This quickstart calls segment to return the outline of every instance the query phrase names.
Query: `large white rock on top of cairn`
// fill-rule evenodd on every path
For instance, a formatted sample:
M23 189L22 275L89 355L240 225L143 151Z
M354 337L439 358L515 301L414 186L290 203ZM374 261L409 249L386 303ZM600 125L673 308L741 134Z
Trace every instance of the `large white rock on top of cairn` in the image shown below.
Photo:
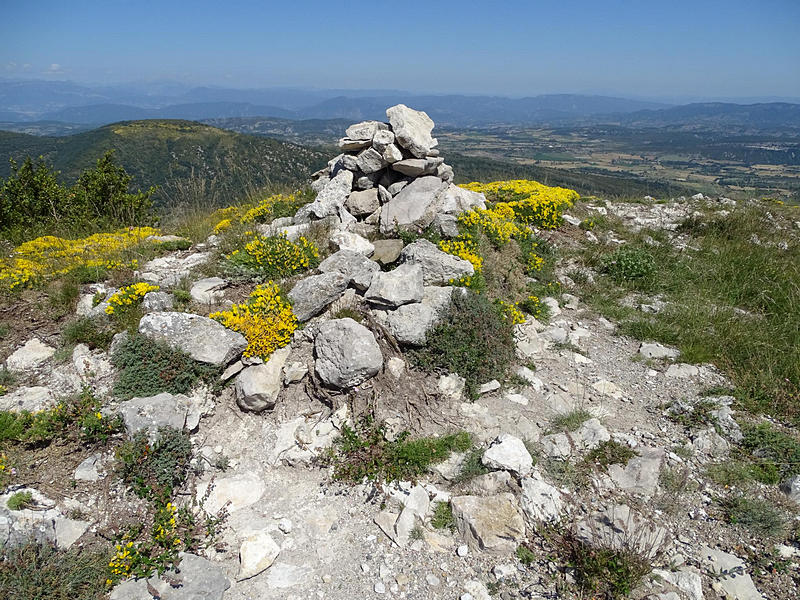
M16 372L24 372L35 368L45 362L52 357L55 352L54 348L44 343L37 338L32 338L8 357L6 361L6 366L9 371Z
M383 364L383 357L378 343L370 330L350 318L327 321L321 324L314 343L316 358L315 369L319 377L325 384L342 389L355 386L378 374Z
M352 188L353 180L353 172L342 168L333 178L328 181L312 203L308 207L308 212L318 219L333 216L339 216L340 210L343 206Z
M399 229L403 230L411 228L422 229L430 225L434 218L439 194L449 185L437 177L433 176L425 176L414 180L382 207L381 212L380 231L385 234L392 233Z
M464 276L470 276L474 274L473 265L468 261L442 251L436 245L425 239L420 239L406 246L401 253L401 259L404 263L417 264L421 266L423 273L423 282L425 286L445 285Z
M373 140L374 136L380 131L388 131L388 125L384 122L369 120L350 125L346 130L346 137L355 140Z
M372 281L373 275L381 269L376 262L368 258L363 254L350 250L342 249L326 258L318 267L322 273L338 272L350 279L354 287L360 291L364 291L369 288Z
M293 312L299 321L304 322L321 313L329 305L340 297L347 287L350 281L350 277L337 271L333 271L311 276L299 281L289 293L288 296L292 303Z
M187 354L192 358L200 362L216 365L226 365L238 357L247 346L247 341L242 335L227 328L212 319L198 315L178 312L160 312L143 315L139 325L139 333L151 339L167 343L171 347Z
M430 135L435 124L425 112L413 110L402 103L386 109L386 115L390 122L398 144L407 150L417 158L424 158L430 150L436 146L438 141Z
M237 404L244 410L256 412L274 408L279 393L282 388L282 370L290 352L290 348L286 347L274 351L266 362L248 367L241 371L235 379L235 392Z
M387 272L377 271L374 275L371 283L365 294L365 299L371 304L386 308L396 308L405 304L420 302L424 295L423 270L418 264L404 264L391 271Z
M489 468L499 470L506 470L523 476L528 474L532 470L533 461L531 456L521 439L509 434L500 434L482 456L482 461L483 465Z

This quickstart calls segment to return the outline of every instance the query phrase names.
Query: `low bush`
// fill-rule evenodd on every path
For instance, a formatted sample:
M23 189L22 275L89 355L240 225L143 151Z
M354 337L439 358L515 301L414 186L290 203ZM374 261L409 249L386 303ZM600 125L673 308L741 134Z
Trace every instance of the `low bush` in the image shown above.
M85 344L91 349L99 348L107 351L115 334L115 330L100 324L97 320L86 317L82 317L67 324L62 334L63 341L69 345Z
M119 471L123 479L137 495L143 498L167 502L172 496L174 490L186 480L192 455L191 442L187 433L168 427L163 427L158 430L156 440L151 444L146 431L140 431L117 449Z
M550 420L550 426L552 430L557 432L564 431L569 432L576 431L583 423L592 418L592 414L583 409L576 409L566 413L557 415Z
M748 498L741 496L734 496L722 500L721 505L728 523L741 525L753 534L761 536L776 537L784 532L786 525L783 515L764 500Z
M455 523L452 511L452 508L449 502L438 502L434 507L433 516L431 519L431 526L437 529L455 529Z
M646 249L635 247L624 246L605 256L601 264L602 270L618 281L639 281L649 279L656 271L656 263L652 255Z
M453 294L451 305L444 319L427 336L428 342L425 348L412 353L412 360L420 367L427 370L456 373L465 378L467 394L476 399L478 386L493 379L503 379L507 369L514 358L513 324L504 318L502 311L485 296L471 292Z
M612 464L625 464L638 454L628 446L614 440L608 440L601 443L596 447L588 452L584 460L588 464L593 464L598 466L603 470L607 470L608 466Z
M31 507L33 503L32 492L15 492L7 501L7 507L11 510L16 511Z
M431 465L446 460L451 452L465 451L472 446L471 436L466 431L435 438L411 438L408 432L400 433L392 442L386 439L383 427L366 421L354 429L345 426L326 460L334 468L334 479L343 480L359 483L364 479L383 481L413 480L425 473Z
M316 245L304 237L300 237L296 242L288 240L285 235L266 237L255 234L248 236L243 248L237 248L227 256L229 264L234 271L246 275L256 275L268 278L276 278L287 277L304 270L315 267L319 261L319 252Z
M173 349L165 343L154 341L142 335L134 334L126 339L112 357L112 361L119 371L119 375L114 387L114 394L123 399L152 396L164 392L179 394L189 393L194 385L200 380L211 384L216 383L221 368L195 361L188 355Z
M69 599L92 600L101 600L106 598L107 590L104 584L109 557L109 553L84 549L76 546L68 550L59 550L48 544L42 545L34 542L19 547L6 549L0 561L0 598L11 600L65 600Z
M483 465L482 458L485 450L477 447L468 451L461 464L459 472L455 479L455 483L463 483L482 475L489 473L489 469Z
M792 436L777 429L768 423L763 423L756 425L746 425L743 429L743 438L740 446L748 455L752 462L751 471L754 478L762 483L776 484L787 478L800 474L800 443Z

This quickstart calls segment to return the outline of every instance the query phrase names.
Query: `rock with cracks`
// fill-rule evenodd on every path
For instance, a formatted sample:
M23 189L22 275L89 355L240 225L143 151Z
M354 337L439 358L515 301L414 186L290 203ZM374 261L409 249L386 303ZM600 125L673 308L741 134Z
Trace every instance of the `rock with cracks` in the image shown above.
M354 387L376 375L383 366L383 356L372 332L364 326L349 318L326 321L321 325L315 339L314 346L316 357L315 369L317 374L326 385L341 389Z
M247 346L247 340L240 334L228 329L219 323L209 318L192 314L176 312L160 312L143 315L139 325L139 333L153 340L163 342L175 349L185 353L197 361L219 366L224 366L236 359Z

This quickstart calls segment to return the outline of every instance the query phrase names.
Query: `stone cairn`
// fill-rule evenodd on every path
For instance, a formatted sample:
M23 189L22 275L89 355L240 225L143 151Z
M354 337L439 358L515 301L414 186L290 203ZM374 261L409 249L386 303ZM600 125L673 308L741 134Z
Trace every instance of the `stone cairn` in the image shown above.
M395 233L398 229L421 230L433 225L444 236L457 236L456 218L459 213L477 207L485 207L485 196L455 186L453 169L445 163L437 148L438 142L431 134L435 124L426 113L399 104L385 110L389 122L367 121L354 124L346 129L346 137L339 140L340 154L331 160L326 168L314 174L313 188L318 194L315 201L301 209L294 217L293 224L299 225L321 220L331 220L333 225L353 230L380 228L383 235Z

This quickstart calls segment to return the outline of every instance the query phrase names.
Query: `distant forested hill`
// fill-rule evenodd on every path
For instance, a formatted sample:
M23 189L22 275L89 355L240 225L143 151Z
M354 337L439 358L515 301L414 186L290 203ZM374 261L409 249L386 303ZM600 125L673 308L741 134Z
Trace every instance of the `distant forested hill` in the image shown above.
M21 161L26 156L41 156L58 171L65 182L71 183L83 169L92 166L106 150L115 149L118 163L134 176L133 184L143 189L153 186L162 186L156 197L157 203L166 201L170 190L192 182L208 185L213 183L217 192L235 196L247 190L271 183L294 186L303 184L314 171L324 166L329 157L318 151L294 144L267 138L240 134L193 122L172 120L149 120L116 123L78 134L60 137L43 137L0 131L0 178L10 175L9 157Z

